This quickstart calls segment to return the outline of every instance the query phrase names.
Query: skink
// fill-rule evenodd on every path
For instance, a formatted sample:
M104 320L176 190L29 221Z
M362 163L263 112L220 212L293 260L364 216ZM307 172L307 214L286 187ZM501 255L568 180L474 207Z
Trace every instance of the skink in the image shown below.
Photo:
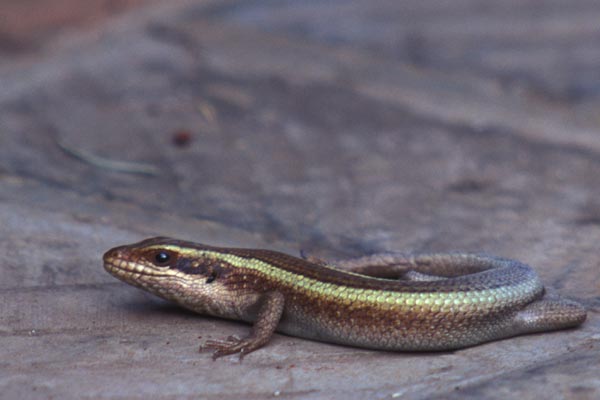
M276 330L286 334L322 341L367 348L400 351L440 351L457 349L516 335L575 327L586 320L585 309L576 302L547 295L536 273L528 266L517 261L484 255L457 253L420 255L380 254L336 263L335 267L319 260L303 259L268 250L215 247L168 238L159 237L111 249L104 254L104 268L118 279L199 313L249 322L254 325L249 336L241 339L213 340L206 342L203 348L213 350L213 358L238 353L243 356L265 345Z

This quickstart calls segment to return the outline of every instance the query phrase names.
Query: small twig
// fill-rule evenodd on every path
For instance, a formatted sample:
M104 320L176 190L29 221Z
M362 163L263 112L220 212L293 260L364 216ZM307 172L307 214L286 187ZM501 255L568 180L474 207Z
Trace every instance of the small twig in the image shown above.
M160 170L156 167L149 164L123 161L107 159L93 154L80 149L74 148L66 144L59 139L55 140L60 149L69 155L95 167L120 172L156 176L160 174Z
M202 101L198 104L198 108L200 112L204 118L208 123L212 124L216 123L217 119L217 112L214 106L206 101Z

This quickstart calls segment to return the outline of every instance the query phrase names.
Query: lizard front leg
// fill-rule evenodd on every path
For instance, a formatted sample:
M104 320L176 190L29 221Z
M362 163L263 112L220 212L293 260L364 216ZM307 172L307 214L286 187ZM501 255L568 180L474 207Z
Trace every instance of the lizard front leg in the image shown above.
M245 338L241 339L230 337L226 340L209 340L199 350L215 350L213 354L213 360L226 355L240 353L240 360L246 355L253 351L257 350L268 342L272 336L279 322L283 312L285 301L283 294L276 291L265 293L260 300L262 303L252 329L250 335Z

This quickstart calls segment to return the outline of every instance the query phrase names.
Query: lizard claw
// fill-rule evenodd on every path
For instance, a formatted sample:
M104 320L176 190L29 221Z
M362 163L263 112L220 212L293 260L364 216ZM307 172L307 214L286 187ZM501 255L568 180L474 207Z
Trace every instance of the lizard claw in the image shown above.
M252 351L251 344L252 344L249 340L236 338L236 337L231 336L224 340L207 340L204 345L200 347L200 351L209 350L214 350L212 357L215 360L221 357L228 355L239 353L240 362L245 355Z

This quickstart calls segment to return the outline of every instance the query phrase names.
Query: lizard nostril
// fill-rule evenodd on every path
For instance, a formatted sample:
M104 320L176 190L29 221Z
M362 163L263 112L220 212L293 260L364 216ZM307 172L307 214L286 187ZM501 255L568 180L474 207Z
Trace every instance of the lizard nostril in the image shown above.
M103 255L103 260L106 261L109 259L122 258L122 253L120 249L121 248L113 248L109 250Z

